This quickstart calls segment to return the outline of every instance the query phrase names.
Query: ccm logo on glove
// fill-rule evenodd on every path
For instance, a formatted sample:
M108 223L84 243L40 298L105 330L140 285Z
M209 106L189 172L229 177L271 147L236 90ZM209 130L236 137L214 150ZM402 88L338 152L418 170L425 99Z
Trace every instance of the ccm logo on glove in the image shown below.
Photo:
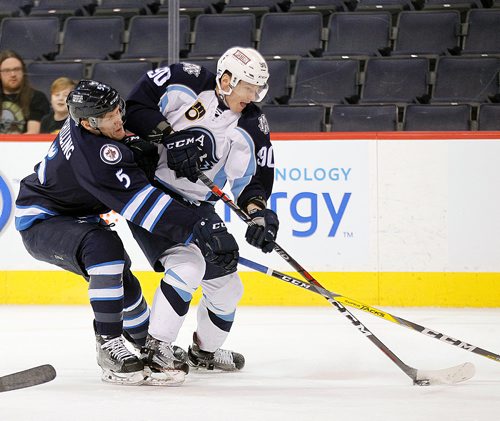
M214 214L206 218L202 219L195 224L193 231L193 240L200 250L206 261L222 268L229 273L235 270L238 263L239 253L239 249L235 239L227 230L227 228L218 215Z

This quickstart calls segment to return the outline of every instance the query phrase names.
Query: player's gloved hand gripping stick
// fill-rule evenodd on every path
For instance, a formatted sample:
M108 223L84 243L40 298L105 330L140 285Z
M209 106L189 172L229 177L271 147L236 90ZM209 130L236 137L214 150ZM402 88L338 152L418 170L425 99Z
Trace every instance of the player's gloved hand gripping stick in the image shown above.
M323 295L316 287L324 289L318 281L282 248L276 243L274 243L274 250L309 282L312 290L322 295L363 334L389 358L409 377L413 380L413 384L420 385L426 385L448 383L455 383L467 380L473 376L475 371L474 366L470 363L465 363L457 366L439 370L420 370L407 365L351 313L339 302L335 300L334 296ZM199 171L197 177L218 197L227 205L247 224L254 224L251 217L248 215L237 205L216 185L203 172Z

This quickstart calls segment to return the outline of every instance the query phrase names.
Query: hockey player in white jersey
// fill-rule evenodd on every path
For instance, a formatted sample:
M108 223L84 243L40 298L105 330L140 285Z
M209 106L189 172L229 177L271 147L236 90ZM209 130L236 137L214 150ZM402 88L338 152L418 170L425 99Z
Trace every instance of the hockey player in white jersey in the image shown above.
M253 48L233 47L223 54L218 62L217 76L196 64L180 63L150 71L140 79L127 100L126 128L146 139L159 143L160 158L156 173L156 183L173 196L190 203L199 213L202 219L194 231L197 240L187 245L168 241L130 224L133 234L155 270L164 272L164 276L154 298L147 342L146 362L161 354L162 346L169 346L175 341L187 313L193 292L201 285L203 294L197 313L197 328L188 351L188 362L192 367L214 370L234 371L243 368L245 360L242 354L221 348L232 326L237 305L243 293L242 283L236 272L238 253L237 244L215 212L213 205L217 199L198 178L197 173L201 170L219 186L224 186L227 182L238 205L251 215L256 224L247 229L246 240L266 253L272 251L279 226L277 215L265 206L272 190L274 171L273 153L266 118L255 104L264 98L268 89L268 67L263 57Z

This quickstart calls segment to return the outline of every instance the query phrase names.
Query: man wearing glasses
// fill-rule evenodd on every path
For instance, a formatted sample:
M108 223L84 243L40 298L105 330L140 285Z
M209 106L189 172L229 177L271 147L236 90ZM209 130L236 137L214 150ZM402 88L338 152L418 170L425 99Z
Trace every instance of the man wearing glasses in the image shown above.
M22 58L16 52L9 50L5 50L0 53L0 81L1 85L0 94L0 108L1 112L0 121L0 134L20 133L35 134L40 133L40 125L42 117L50 112L50 105L48 100L43 93L31 87L26 74L26 67Z

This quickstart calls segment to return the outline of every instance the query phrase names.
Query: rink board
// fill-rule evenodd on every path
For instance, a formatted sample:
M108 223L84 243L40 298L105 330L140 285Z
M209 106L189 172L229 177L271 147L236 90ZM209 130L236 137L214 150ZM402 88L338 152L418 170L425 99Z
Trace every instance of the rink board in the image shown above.
M499 291L500 273L320 273L311 273L323 286L331 291L373 306L427 306L450 307L500 307ZM87 285L83 278L61 271L1 271L0 276L0 304L88 304ZM261 306L326 306L330 304L321 296L260 273L239 272L245 289L240 305ZM147 301L151 304L155 289L158 287L161 277L159 273L139 271L135 273L141 283ZM193 304L197 304L201 295L198 289L193 298ZM287 272L287 274L300 278L296 273Z
M500 132L479 132L419 133L401 132L397 133L335 133L273 134L276 169L275 184L269 204L280 216L279 244L326 287L336 292L374 305L403 306L467 306L490 307L500 306L500 196L497 189L500 184ZM34 260L27 254L13 225L13 205L20 181L46 153L52 140L50 136L4 136L0 139L0 303L78 304L87 302L86 285L81 279ZM325 305L324 298L272 278L240 268L245 290L242 305ZM106 216L109 221L115 222L149 301L162 276L153 273L120 216L113 213ZM240 245L242 256L283 272L293 269L276 254L264 255L244 242L245 225L221 203L216 207ZM269 153L259 156L263 160L271 160Z

